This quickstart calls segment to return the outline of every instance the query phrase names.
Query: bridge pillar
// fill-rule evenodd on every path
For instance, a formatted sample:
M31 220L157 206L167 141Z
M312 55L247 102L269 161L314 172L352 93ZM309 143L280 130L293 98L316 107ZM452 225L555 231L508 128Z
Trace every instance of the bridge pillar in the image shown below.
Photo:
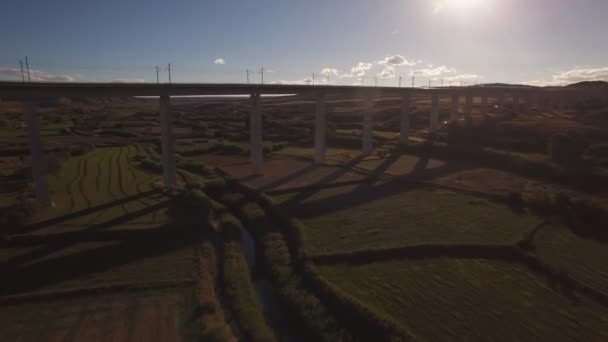
M483 117L487 116L488 114L488 98L486 94L482 94L481 99L480 112Z
M373 96L369 95L364 99L364 109L362 131L362 153L366 155L371 153L373 149L373 118L374 104L374 100Z
M169 188L175 186L177 182L176 181L175 144L173 133L172 118L170 107L170 97L167 95L160 95L160 113L161 135L161 144L162 152L161 157L162 161L164 182L166 187Z
M250 152L253 174L258 175L263 175L263 136L262 131L261 94L252 94L250 98L251 109L250 112Z
M403 145L407 145L409 141L409 136L410 120L409 115L411 99L411 93L403 93L401 100L401 107L400 130L400 143Z
M325 96L325 92L320 92L317 97L317 101L315 117L315 164L321 164L325 163L326 149L327 127L327 118Z
M439 111L439 96L438 92L433 92L432 95L432 109L430 119L430 131L433 132L437 131L439 124L438 125Z
M459 94L452 94L451 108L450 117L450 123L456 123L458 119L459 99Z
M24 103L24 108L26 117L30 147L30 151L32 167L32 174L34 182L34 186L37 199L40 205L44 207L49 207L51 204L51 200L47 176L48 172L48 165L45 157L40 134L39 119L35 109L34 103L29 101Z
M465 106L465 113L464 111L465 122L467 125L471 124L472 120L473 99L473 94L470 90L466 95Z

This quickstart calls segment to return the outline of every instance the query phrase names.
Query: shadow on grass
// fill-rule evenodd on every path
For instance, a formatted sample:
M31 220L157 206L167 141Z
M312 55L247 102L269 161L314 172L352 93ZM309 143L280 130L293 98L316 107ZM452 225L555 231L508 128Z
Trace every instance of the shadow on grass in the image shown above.
M317 166L319 165L311 164L299 170L267 184L263 186L258 190L262 191L266 191L274 189L284 184L286 184L296 179L301 177L319 167Z
M79 211L58 217L26 226L19 230L20 233L26 233L38 230L67 221L92 214L96 212L111 208L117 206L125 204L129 202L141 199L154 194L160 193L160 191L155 189L124 198L92 207Z
M33 254L26 260L13 260L2 265L3 280L0 284L0 294L5 296L25 292L39 290L43 288L90 275L107 271L117 267L149 258L157 257L174 251L193 246L201 241L203 235L200 228L187 227L171 224L155 229L133 231L122 235L120 240L116 240L116 244L85 250L50 258L33 263L24 264L25 261L31 261L35 259ZM62 250L74 244L74 241L48 243L35 253L39 258ZM146 273L143 277L149 277Z
M55 243L48 243L42 247L34 250L30 252L13 258L0 265L4 268L13 269L31 261L38 259L67 248L77 243L82 239L90 238L91 233L118 225L132 220L138 217L151 213L169 206L170 201L164 201L137 211L129 213L111 220L90 226L79 232L73 234L79 238L74 238L56 239ZM42 235L39 240L44 240L44 235ZM22 238L22 240L27 240L26 238Z

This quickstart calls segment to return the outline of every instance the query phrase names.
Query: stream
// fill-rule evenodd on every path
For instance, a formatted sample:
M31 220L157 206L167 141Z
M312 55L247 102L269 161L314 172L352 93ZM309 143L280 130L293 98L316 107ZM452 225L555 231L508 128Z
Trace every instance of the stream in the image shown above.
M283 311L272 284L263 271L261 267L256 267L257 258L255 241L250 233L247 229L241 228L242 238L242 245L247 263L253 275L253 283L257 294L263 306L264 314L266 321L273 330L280 341L293 342L297 342L302 341L299 337L295 336L293 329L290 329L286 315Z

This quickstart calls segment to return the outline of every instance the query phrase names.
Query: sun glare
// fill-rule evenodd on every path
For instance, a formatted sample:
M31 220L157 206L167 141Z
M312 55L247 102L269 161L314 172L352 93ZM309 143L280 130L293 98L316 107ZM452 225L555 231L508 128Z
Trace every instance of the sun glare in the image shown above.
M482 4L485 0L445 0L445 6L448 7L462 9L470 9L475 8Z
M436 13L444 11L449 11L470 12L478 9L484 6L486 6L489 0L440 0L434 3L433 13Z

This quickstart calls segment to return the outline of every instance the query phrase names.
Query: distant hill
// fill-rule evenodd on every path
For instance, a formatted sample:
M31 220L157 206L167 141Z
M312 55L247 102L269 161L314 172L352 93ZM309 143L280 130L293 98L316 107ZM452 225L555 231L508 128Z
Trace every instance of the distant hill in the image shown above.
M574 83L567 86L565 87L572 88L603 88L608 87L608 82L602 81L584 81L582 82Z

